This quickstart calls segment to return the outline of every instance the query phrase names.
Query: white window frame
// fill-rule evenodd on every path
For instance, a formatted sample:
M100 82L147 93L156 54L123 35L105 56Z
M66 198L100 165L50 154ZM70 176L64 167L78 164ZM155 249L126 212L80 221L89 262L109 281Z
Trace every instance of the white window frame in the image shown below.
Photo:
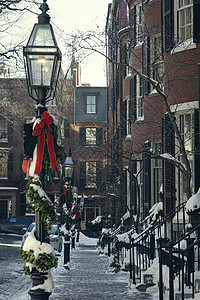
M162 46L161 35L155 35L151 37L150 44L151 62L150 64L151 68L151 77L155 80L161 83L162 83L163 79L163 75L164 71L163 67L162 50Z
M190 109L191 110L184 111L180 111L176 113L177 124L182 138L184 142L188 159L190 164L192 176L191 182L192 194L194 191L194 179L193 181L194 175L194 110ZM181 173L180 174L180 197L183 201L187 200L185 188L185 181ZM180 157L179 158L182 163L182 157L180 153L180 150L178 142L176 142L175 150L176 152L176 157ZM178 177L179 177L179 173L177 169L176 170L176 185L179 180Z
M97 187L96 182L96 175L97 163L93 161L91 162L92 161L87 161L86 164L86 187L89 188L95 188Z
M144 116L144 105L143 88L143 80L141 76L137 75L136 78L136 99L137 115L137 120L143 118Z
M1 154L0 155L1 156L0 159L0 179L8 179L8 162L9 154L8 152L3 150Z
M86 129L86 146L95 145L97 144L97 129L94 127L89 127L87 128Z
M177 43L178 44L182 43L193 38L193 1L191 0L177 0L175 1L174 2L174 21L175 35L175 39ZM187 20L188 12L190 12L190 20Z
M95 95L87 95L86 98L86 113L89 114L96 114L97 112L97 96ZM90 102L89 101L89 100L95 100Z
M7 143L8 141L8 122L5 118L1 117L0 120L0 139L0 143ZM1 123L2 121L4 124ZM1 137L2 135L2 139Z
M143 9L142 2L136 5L136 44L141 44L143 41L143 19L144 21Z

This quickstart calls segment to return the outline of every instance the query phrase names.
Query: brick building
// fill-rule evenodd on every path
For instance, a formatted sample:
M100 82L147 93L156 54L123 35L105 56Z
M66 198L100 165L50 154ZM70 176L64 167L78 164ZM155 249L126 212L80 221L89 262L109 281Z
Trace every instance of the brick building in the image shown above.
M76 134L75 143L75 152L73 156L77 166L75 171L76 177L75 177L79 192L79 196L84 198L85 204L84 206L82 228L85 228L85 223L93 220L98 216L104 214L103 208L105 204L105 183L106 185L104 170L106 162L106 139L107 117L107 87L92 87L88 85L83 85L76 87L76 93L75 136Z
M113 182L120 187L121 194L112 196L112 204L115 197L115 206L119 198L122 206L121 216L129 207L135 215L139 205L141 217L146 216L155 202L163 201L166 213L181 202L187 199L188 195L185 188L187 182L177 166L161 157L164 152L170 154L179 161L183 162L183 150L177 137L181 137L192 174L190 182L192 192L196 192L199 187L199 178L198 174L199 166L199 127L198 118L199 112L198 83L199 41L200 31L198 14L200 7L199 3L172 1L137 1L129 0L125 1L113 0L108 9L106 28L108 45L107 52L110 59L108 66L108 140L111 151L110 168Z
M22 216L26 214L32 214L33 208L26 198L26 175L21 168L24 156L23 133L23 124L30 123L35 115L34 101L28 97L26 81L25 79L12 78L0 78L0 95L1 101L0 124L1 135L0 136L0 220L4 219L10 216ZM73 97L74 93L73 86L71 81L66 81L61 90L61 83L59 84L56 97L53 101L46 104L49 112L56 116L59 126L63 143L66 150L69 146L73 148L73 127L69 125L73 123ZM60 191L60 182L58 179L58 174L53 171L45 186L48 195L57 207L59 201Z
M72 156L75 166L74 174L72 180L72 185L77 187L78 191L78 200L84 202L82 226L85 229L85 223L94 219L103 213L102 207L105 201L105 196L103 190L103 169L105 166L105 150L106 128L107 91L106 87L94 87L81 85L80 72L80 68L78 63L73 63L71 70L71 79L63 80L64 77L62 73L59 80L55 99L46 103L48 112L55 116L57 121L60 134L65 149L71 148ZM0 126L1 133L0 138L0 219L4 219L11 215L21 216L33 213L33 208L26 198L26 184L25 175L21 168L24 156L23 135L23 124L30 122L35 115L34 101L28 97L27 88L25 79L9 78L0 78L0 95L1 99ZM54 203L55 207L58 207L63 183L60 170L59 169L51 173L45 186L45 190L50 198Z

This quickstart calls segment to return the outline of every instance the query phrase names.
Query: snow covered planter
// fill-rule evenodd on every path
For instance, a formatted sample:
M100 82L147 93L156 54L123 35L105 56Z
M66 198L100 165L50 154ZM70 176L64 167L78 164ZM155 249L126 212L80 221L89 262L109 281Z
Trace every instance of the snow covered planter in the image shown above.
M42 243L35 238L35 228L27 238L21 251L21 258L22 258L27 261L27 262L24 267L25 273L30 275L33 271L35 269L36 269L41 272L43 272L47 271L53 267L57 267L57 259L53 248L50 244L46 243Z

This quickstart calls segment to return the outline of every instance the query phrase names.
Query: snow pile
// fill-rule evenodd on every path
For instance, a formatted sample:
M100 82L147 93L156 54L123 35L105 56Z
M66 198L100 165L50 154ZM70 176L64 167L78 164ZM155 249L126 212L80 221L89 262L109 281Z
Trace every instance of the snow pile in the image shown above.
M191 197L189 199L186 204L186 211L187 213L190 212L200 209L200 187L198 191L198 192Z
M80 231L79 241L79 245L82 246L97 246L99 239L97 238L90 238L86 236L82 233Z

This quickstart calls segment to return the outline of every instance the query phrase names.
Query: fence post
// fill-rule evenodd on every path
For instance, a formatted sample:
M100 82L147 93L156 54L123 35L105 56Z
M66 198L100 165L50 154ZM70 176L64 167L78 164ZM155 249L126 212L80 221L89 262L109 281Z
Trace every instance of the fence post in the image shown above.
M159 300L163 300L163 283L162 268L162 238L158 238L160 239L157 239L158 248L159 262Z

